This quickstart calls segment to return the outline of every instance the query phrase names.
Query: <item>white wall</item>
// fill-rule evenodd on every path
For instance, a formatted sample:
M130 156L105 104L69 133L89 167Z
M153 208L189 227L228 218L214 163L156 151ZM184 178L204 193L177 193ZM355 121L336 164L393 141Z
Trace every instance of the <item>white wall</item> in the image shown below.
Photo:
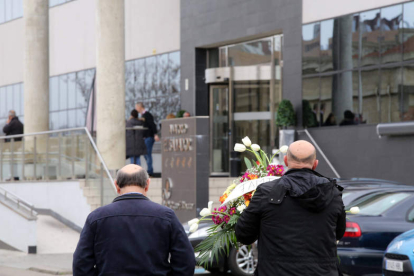
M180 0L125 0L125 18L126 26L125 30L126 60L128 60L154 55L153 49L157 55L166 52L176 51L180 49Z
M0 216L1 220L0 235L0 240L15 248L24 252L28 253L28 246L37 246L36 225L36 220L29 220L17 213L12 210L8 207L0 203Z
M399 3L411 1L412 0L348 0L344 1L340 0L303 0L302 13L302 23L308 23L320 20L332 18L339 16L356 12L368 10Z
M53 76L70 72L78 71L95 67L96 63L95 21L96 5L94 0L76 0L49 9L50 58L50 76Z
M91 208L83 194L83 190L81 189L78 181L70 181L66 182L29 182L9 183L0 185L11 192L33 204L37 208L50 209L79 226L79 227L83 227L87 217L90 212Z
M22 18L5 23L0 24L0 86L22 82L23 80L23 64L24 42L24 23Z

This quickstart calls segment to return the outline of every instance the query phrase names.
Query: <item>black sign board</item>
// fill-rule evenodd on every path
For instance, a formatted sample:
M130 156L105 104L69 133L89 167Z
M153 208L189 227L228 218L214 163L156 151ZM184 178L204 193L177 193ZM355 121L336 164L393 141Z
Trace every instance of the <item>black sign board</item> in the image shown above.
M209 194L208 185L210 171L209 164L209 150L210 146L209 135L209 117L191 117L189 118L183 118L163 120L161 129L162 139L162 204L174 210L181 222L185 222L198 216L199 211L203 208L207 206Z

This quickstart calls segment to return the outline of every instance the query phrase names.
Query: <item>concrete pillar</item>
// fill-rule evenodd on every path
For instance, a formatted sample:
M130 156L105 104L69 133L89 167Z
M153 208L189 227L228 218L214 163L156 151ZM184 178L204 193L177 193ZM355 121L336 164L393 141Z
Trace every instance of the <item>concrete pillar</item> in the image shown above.
M25 28L24 63L24 91L24 133L31 133L49 130L49 0L24 0L23 4L24 12L23 18Z
M109 169L115 170L121 168L125 163L126 148L125 145L125 48L124 7L124 0L101 0L96 1L97 7L96 22L97 64L96 68L97 72L96 76L97 90L97 145Z

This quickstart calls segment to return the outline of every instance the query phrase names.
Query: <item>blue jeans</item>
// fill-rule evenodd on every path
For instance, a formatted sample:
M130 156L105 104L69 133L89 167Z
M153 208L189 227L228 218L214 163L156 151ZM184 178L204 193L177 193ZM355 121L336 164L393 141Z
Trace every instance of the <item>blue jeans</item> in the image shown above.
M149 174L153 174L153 170L152 151L154 143L155 142L154 137L149 137L145 138L145 143L147 151L147 154L145 155L144 156L147 163L148 170L147 168L148 175Z
M140 157L141 156L133 156L135 157L130 157L130 162L131 164L135 164L141 166Z

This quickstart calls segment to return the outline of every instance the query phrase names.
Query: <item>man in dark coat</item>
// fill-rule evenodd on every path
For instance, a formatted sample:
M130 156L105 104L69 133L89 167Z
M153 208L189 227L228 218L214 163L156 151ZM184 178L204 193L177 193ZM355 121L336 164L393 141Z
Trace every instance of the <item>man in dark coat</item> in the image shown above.
M318 166L315 149L311 143L304 141L298 141L291 144L284 160L289 169L280 179L260 185L255 192L250 204L243 212L237 223L235 231L238 241L244 244L251 244L258 240L258 265L254 274L259 276L272 275L284 276L289 275L295 275L334 276L341 275L337 255L337 240L341 239L345 231L346 217L342 200L342 187L338 186L334 180L324 177L313 170Z
M195 265L195 259L194 252L182 225L172 210L149 200L146 196L150 182L147 172L139 166L130 164L118 171L115 183L117 191L120 195L110 204L95 210L88 217L81 234L80 239L73 257L73 276L136 275L144 276L149 275L194 275Z
M140 102L141 103L137 103L135 107L137 111L141 114L141 118L139 119L145 122L143 126L148 129L144 132L145 144L147 149L147 153L145 157L147 164L147 169L149 176L153 175L153 166L152 151L154 143L154 142L159 140L159 137L157 135L157 129L156 124L155 124L153 115L148 111L145 109L144 104Z
M3 131L6 135L7 136L23 134L24 132L24 127L16 115L14 110L10 110L9 113L9 117L7 121L5 126L3 127ZM23 139L21 138L14 138L14 141L20 141ZM11 140L9 139L8 139L4 142L8 142Z
M147 153L144 138L144 130L136 129L133 130L129 129L126 132L126 157L131 159L131 164L141 165L140 158L141 155L145 155ZM131 111L131 115L130 119L126 123L126 128L132 128L138 126L143 126L143 121L138 120L138 113L135 109Z

